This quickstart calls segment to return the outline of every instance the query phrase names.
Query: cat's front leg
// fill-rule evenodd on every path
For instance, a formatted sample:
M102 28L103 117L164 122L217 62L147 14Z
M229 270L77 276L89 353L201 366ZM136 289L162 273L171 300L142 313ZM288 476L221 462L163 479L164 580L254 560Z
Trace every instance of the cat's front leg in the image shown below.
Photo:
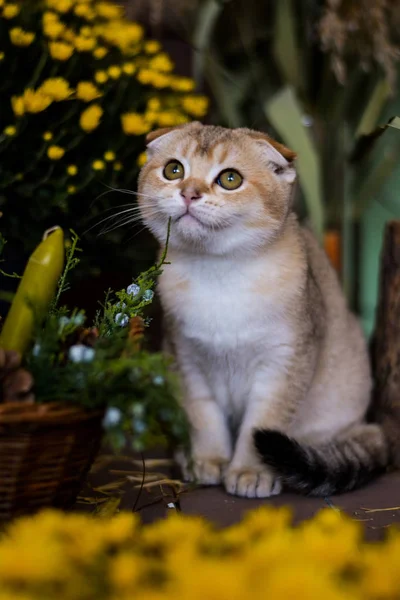
M279 479L274 472L262 463L256 453L253 441L253 433L255 429L264 428L285 431L292 418L295 408L295 400L284 376L281 380L265 382L260 381L256 382L249 399L244 417L239 432L232 460L224 476L224 483L227 493L247 497L267 497L278 494L282 491Z
M184 408L188 418L191 428L190 436L191 440L191 455L187 456L182 452L176 453L176 458L181 467L184 479L207 485L217 485L221 483L223 475L232 457L232 445L230 432L223 412L212 396L204 379L192 365L190 374L183 372L185 391Z

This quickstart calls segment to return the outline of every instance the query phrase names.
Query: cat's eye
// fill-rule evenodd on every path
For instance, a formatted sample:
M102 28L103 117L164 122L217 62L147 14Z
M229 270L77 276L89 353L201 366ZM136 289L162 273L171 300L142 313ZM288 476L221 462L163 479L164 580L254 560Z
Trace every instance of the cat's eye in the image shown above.
M233 169L226 169L219 174L216 180L216 183L226 190L235 190L240 187L243 181L243 177L241 176L239 172Z
M165 166L163 171L163 175L166 179L171 180L182 179L184 176L184 168L181 162L177 160L171 160Z

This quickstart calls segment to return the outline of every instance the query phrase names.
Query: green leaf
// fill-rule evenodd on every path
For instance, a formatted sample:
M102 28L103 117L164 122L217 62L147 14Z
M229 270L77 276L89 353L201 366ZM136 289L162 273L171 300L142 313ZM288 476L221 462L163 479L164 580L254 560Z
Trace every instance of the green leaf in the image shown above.
M369 99L366 107L359 122L356 133L356 137L369 134L376 128L378 120L389 97L390 93L390 87L386 78L381 78L377 83Z
M281 137L285 144L298 153L297 166L300 185L304 194L310 219L315 233L321 240L323 234L324 224L324 216L321 181L321 168L319 156L309 132L302 123L303 111L291 87L285 87L264 104L264 108L267 118Z
M275 21L273 47L273 53L282 76L285 83L291 85L297 90L302 89L304 80L300 62L300 57L296 32L296 21L294 8L292 0L281 0L277 3Z
M193 76L198 86L203 82L205 59L210 45L215 26L219 16L223 9L223 1L213 0L204 0L200 6L197 18L197 26L194 33L193 40L196 51L194 55L193 66Z

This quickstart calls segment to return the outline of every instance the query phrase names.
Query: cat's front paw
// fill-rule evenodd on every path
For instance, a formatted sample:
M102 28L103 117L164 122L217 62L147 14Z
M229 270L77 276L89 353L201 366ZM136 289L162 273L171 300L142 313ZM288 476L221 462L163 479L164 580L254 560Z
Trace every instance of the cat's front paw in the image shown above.
M218 485L222 483L223 474L228 464L228 460L219 457L211 458L205 458L195 457L192 461L188 461L187 458L182 455L177 455L177 461L182 469L183 480L205 485Z
M251 498L261 498L268 497L279 494L282 489L281 483L270 470L260 467L248 467L238 468L230 467L225 474L224 481L225 488L228 493L234 495Z

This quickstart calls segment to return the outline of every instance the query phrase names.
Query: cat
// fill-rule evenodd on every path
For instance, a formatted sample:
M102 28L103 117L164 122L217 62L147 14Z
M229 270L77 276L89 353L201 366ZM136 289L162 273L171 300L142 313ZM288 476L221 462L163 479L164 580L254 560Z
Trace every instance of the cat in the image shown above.
M380 425L365 421L371 393L371 376L366 343L356 317L349 311L336 274L312 233L300 225L292 207L292 189L296 176L295 153L263 133L244 128L231 129L194 123L154 131L147 135L147 161L139 174L138 200L143 221L163 246L166 240L167 223L171 217L168 262L157 284L165 316L168 351L174 356L183 387L183 405L191 425L192 463L182 453L179 458L185 478L209 485L223 484L228 493L246 497L266 497L280 493L284 487L309 495L328 495L353 490L385 470L389 459L388 444Z

